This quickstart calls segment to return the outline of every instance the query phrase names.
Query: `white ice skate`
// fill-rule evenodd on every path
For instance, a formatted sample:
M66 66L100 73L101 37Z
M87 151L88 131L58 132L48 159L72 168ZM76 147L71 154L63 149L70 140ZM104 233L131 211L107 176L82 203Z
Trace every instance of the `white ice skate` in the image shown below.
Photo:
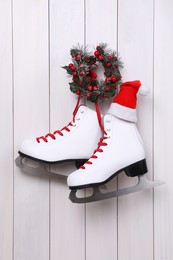
M67 180L69 188L72 190L69 197L72 202L81 203L86 203L115 197L151 188L164 182L160 181L150 181L146 179L147 168L144 149L142 141L135 124L136 120L136 94L140 85L139 81L134 82L129 82L122 84L120 92L109 109L108 113L104 118L104 126L106 133L103 138L101 138L97 148L94 153L86 163L77 170L71 174L69 176ZM100 187L108 182L124 170L127 176L132 177L138 176L138 184L132 187L129 187L111 192L103 193L101 192ZM88 188L91 187L94 189L92 196L80 198L76 195L78 189Z
M93 150L102 134L99 126L96 112L85 106L81 105L78 109L73 120L66 126L61 129L56 131L53 133L48 133L47 135L39 137L34 140L25 140L22 144L19 150L20 155L16 160L16 165L26 172L31 173L31 172L37 174L50 177L67 178L67 177L60 173L59 174L55 173L49 171L47 165L57 164L62 162L73 161L75 162L77 168L85 162L90 156ZM40 164L36 168L29 166L25 163L25 158L40 162ZM90 142L87 141L90 140Z

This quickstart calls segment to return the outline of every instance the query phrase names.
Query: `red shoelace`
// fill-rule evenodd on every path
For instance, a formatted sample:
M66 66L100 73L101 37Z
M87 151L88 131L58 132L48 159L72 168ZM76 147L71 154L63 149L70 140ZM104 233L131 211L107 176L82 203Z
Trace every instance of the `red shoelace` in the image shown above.
M73 124L75 121L75 117L78 110L79 105L81 97L80 95L79 95L75 108L73 112L73 118L71 122L66 126L61 129L62 130L57 130L52 133L49 133L44 136L37 137L36 140L39 144L41 139L42 140L47 143L48 141L48 137L51 137L54 141L56 138L56 136L54 135L59 134L61 136L63 136L63 132L61 131L66 130L68 132L70 132L69 126L73 126Z
M68 132L70 132L70 129L67 127L72 126L74 125L70 122L67 126L63 127L61 130L57 130L52 133L49 133L44 136L38 137L37 136L36 140L39 144L41 139L42 140L45 142L48 142L47 138L50 137L54 140L56 139L55 134L59 134L60 136L64 136L63 135L62 131L65 130Z
M47 143L48 141L48 137L51 137L54 141L56 138L56 136L54 135L59 134L60 136L64 136L63 135L62 131L65 130L68 132L70 132L69 126L73 126L72 121L74 124L75 120L75 117L78 110L81 97L81 95L79 95L77 102L77 103L73 112L73 118L71 122L66 126L61 129L62 130L57 130L52 133L49 133L44 136L37 137L36 140L39 144L41 139L42 140ZM106 133L102 124L101 114L100 111L98 103L96 101L95 105L98 121L100 128L105 135Z
M107 143L103 141L106 139L107 139L107 137L103 137L99 139L101 140L99 141L97 149L95 150L93 154L90 158L91 159L97 159L98 158L96 154L97 152L101 152L99 153L103 152L103 149L99 148L102 146L107 146ZM87 160L83 166L80 166L80 169L85 169L85 164L90 164L91 166L92 163L89 159L88 162Z

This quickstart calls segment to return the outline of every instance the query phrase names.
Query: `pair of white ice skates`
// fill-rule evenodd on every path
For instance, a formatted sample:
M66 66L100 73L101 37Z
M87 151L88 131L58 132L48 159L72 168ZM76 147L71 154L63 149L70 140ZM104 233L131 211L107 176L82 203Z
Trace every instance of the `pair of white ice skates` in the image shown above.
M127 82L121 85L120 91L107 113L103 118L105 132L103 136L97 120L97 113L84 105L79 106L75 119L62 129L38 138L34 140L27 140L22 143L19 152L20 156L16 160L16 165L25 170L40 171L40 169L30 168L23 161L24 158L28 158L42 162L42 163L55 164L66 161L75 161L78 169L69 175L66 182L71 190L70 197L71 201L78 203L86 203L111 198L146 189L162 184L162 181L150 181L146 179L147 168L143 143L136 127L136 94L141 83L138 80L133 82ZM138 184L134 186L105 193L102 193L100 187L108 182L123 170L127 176L132 177L138 176ZM93 187L93 195L86 197L78 197L76 193L78 189L90 188ZM42 167L41 173L51 176L55 174L48 171ZM66 177L57 173L57 177L66 178Z

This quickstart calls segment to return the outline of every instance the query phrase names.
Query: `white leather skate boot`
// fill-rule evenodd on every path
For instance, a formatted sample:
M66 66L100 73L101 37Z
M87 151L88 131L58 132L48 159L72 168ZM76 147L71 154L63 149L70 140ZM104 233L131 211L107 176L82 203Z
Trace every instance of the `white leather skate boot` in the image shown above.
M138 176L143 176L147 172L147 168L144 149L142 141L135 124L137 120L136 111L136 95L140 86L140 81L125 82L121 85L119 94L114 99L108 112L104 118L104 127L106 134L100 140L98 147L88 161L76 171L69 175L67 182L70 189L71 189L70 198L73 202L83 203L115 197L144 189L150 188L161 183L156 183L145 180L143 185L139 185L135 188L130 187L130 189L126 188L117 193L117 191L105 194L101 193L98 186L105 184L121 172L125 171L126 175L131 177ZM94 187L94 192L92 196L84 198L80 198L76 197L77 189L87 188L90 187Z
M22 144L19 150L19 154L23 157L25 157L43 162L50 163L56 163L64 161L73 161L87 160L90 156L100 137L102 133L99 126L96 112L85 106L81 105L78 109L74 119L66 126L60 130L55 131L54 133L50 133L44 136L39 137L34 140L25 140ZM90 142L87 141L90 140Z
M120 172L124 170L127 175L133 177L141 174L145 174L147 170L145 159L145 154L142 142L138 132L135 124L118 118L111 115L106 115L104 118L104 126L107 133L100 141L97 148L94 153L87 162L76 171L71 174L68 178L68 186L72 189L76 188L78 189L97 186L103 184L107 183L109 181Z
M96 186L106 183L112 178L120 172L124 170L128 176L134 176L146 173L147 169L145 159L145 154L142 142L136 127L135 123L137 119L136 114L136 94L140 86L140 81L135 81L133 82L129 82L122 84L119 94L115 98L113 103L104 119L104 128L107 134L100 140L98 147L88 161L78 170L71 174L68 178L68 186L72 189L77 188L77 189Z

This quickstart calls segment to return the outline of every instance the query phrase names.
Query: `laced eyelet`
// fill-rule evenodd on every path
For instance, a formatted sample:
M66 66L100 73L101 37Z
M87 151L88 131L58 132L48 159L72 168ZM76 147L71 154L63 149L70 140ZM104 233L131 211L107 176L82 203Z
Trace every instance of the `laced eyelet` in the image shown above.
M96 154L97 153L101 153L105 151L99 147L103 146L107 146L108 144L103 140L105 140L110 137L105 136L107 137L100 138L100 140L98 144L98 148L95 150L93 154L90 158L93 159L97 159L98 158ZM89 160L87 161L86 161L84 165L79 168L81 169L85 169L85 165L89 165L94 164Z
M36 140L39 144L41 139L42 140L47 143L48 143L48 138L51 138L52 140L56 140L56 136L55 135L57 134L61 136L63 136L63 132L61 131L65 131L70 132L70 128L68 127L72 126L76 126L77 125L73 125L71 121L69 124L60 130L57 130L52 133L48 133L48 134L44 136L38 137L37 136Z

